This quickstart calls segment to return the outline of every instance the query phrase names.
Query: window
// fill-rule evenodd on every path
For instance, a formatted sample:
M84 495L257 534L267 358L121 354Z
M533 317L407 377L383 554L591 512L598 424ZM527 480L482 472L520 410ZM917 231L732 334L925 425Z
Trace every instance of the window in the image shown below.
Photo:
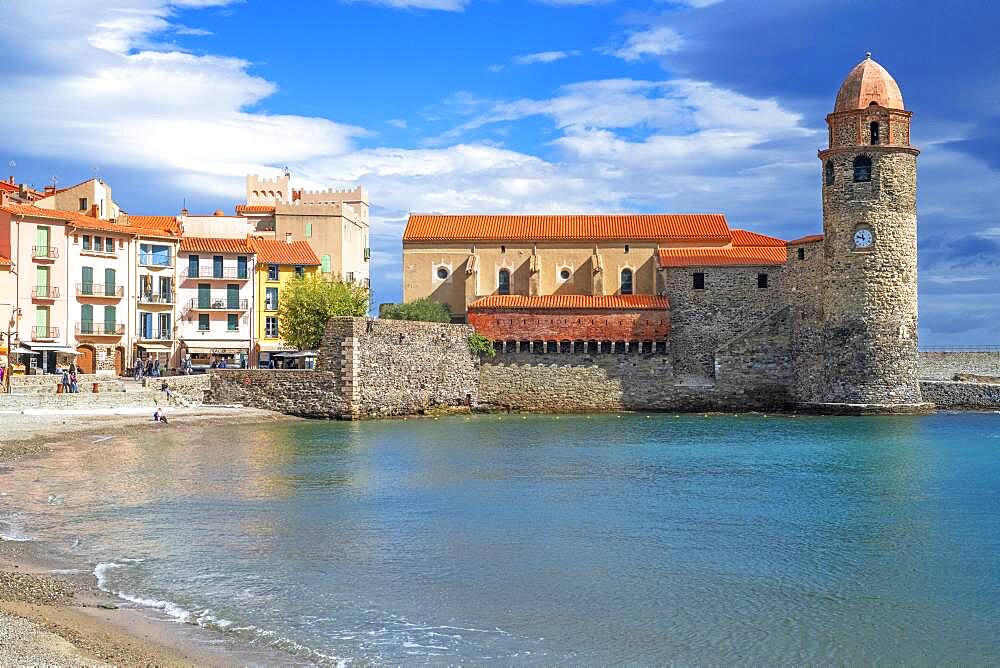
M278 317L265 317L265 336L268 338L278 338Z
M209 331L209 325L210 323L209 318L209 314L198 314L198 331Z
M268 269L267 280L271 281L275 281L279 280L279 265L272 264L268 265Z
M248 278L248 258L245 256L237 256L237 278L242 279Z
M797 256L799 260L804 260L805 258L805 249L801 247L800 246L797 250Z
M332 260L330 254L324 254L321 259L321 270L323 274L328 274L332 272ZM364 259L368 259L367 257Z
M226 294L227 294L226 303L227 309L239 309L240 305L239 292L239 284L228 284Z
M501 253L505 253L506 252L506 248L505 245L501 245L500 250Z
M449 269L443 266L439 266L436 271L436 275L438 279L443 280L447 279L449 275Z
M103 249L103 242L102 237L94 235L93 240L93 250L96 252L101 252Z
M305 228L305 236L306 238L310 238L312 237L312 233L313 227L312 223L306 223Z
M697 272L693 274L693 289L705 289L705 273Z
M871 158L865 155L862 155L855 158L853 162L853 182L871 182L872 161Z
M559 276L562 281L566 281L570 279L571 275L571 271L567 268L564 268L560 270Z
M825 165L825 185L833 185L835 180L835 174L834 165L832 160L828 160Z
M223 256L213 256L213 278L223 278Z
M116 271L112 268L106 268L104 280L105 282L105 296L114 296L116 291Z
M759 273L757 276L757 285L759 289L764 289L768 288L768 274L764 273Z
M300 265L298 265L294 267L294 272L296 276L300 278L304 277L304 266Z
M199 255L189 255L188 262L188 276L195 278L199 277Z
M91 267L85 266L81 268L81 279L80 294L85 295L93 295L93 268Z
M83 250L91 250L91 237L88 235L83 235Z
M621 279L620 283L621 287L620 292L624 295L628 295L633 294L633 273L631 269L626 268L621 271Z
M354 272L346 272L345 279L346 283L354 283Z
M86 198L79 198L79 210L82 211L87 211L88 209L88 199Z
M265 310L273 311L278 309L278 288L265 288Z
M114 253L114 239L109 237L105 237L105 253Z
M872 145L876 145L880 144L880 137L879 122L870 122L870 142Z
M625 244L624 249L624 253L627 254L629 253L630 249L629 245L627 244Z
M502 295L510 295L510 272L506 269L501 269L498 274L498 293Z
M114 334L116 329L116 306L104 306L104 334Z
M238 324L239 316L236 314L229 314L227 317L227 331L237 331L239 327L238 328Z

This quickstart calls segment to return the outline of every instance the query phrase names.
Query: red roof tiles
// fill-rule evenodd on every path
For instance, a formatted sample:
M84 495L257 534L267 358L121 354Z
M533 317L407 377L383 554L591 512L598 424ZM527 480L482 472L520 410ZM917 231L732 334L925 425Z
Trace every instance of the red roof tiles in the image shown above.
M251 246L257 254L258 263L293 265L319 266L321 262L307 241L301 240L289 243L272 239L259 239L255 238L250 241Z
M11 259L4 256L0 256L0 266L10 266L13 264L12 263Z
M731 233L732 237L732 245L738 247L786 246L786 242L782 239L745 230L737 229L733 229Z
M704 248L677 248L659 249L657 253L658 265L663 268L697 266L743 266L766 265L781 265L787 262L785 245L781 246L748 247Z
M141 234L145 236L180 236L181 232L180 227L175 216L151 215L128 215L128 226L135 228L136 234Z
M248 254L254 252L247 238L224 238L183 236L181 240L180 249L182 251L242 254Z
M546 309L605 310L649 310L666 309L670 306L667 297L655 295L549 295L535 296L513 295L492 295L479 298L468 305L468 310L485 309L514 309L523 310Z
M62 221L72 227L80 229L91 229L130 235L135 234L128 226L120 225L114 222L92 217L83 213L77 212L42 208L31 205L9 203L1 209L11 214Z
M235 211L237 215L242 215L247 213L256 214L273 214L277 208L273 205L254 205L240 204L235 207Z
M723 214L612 214L608 215L410 215L403 237L404 242L481 241L542 241L643 240L721 243L730 242L730 230Z
M816 242L824 240L824 235L820 234L816 234L814 235L809 235L787 242L787 245L797 245Z

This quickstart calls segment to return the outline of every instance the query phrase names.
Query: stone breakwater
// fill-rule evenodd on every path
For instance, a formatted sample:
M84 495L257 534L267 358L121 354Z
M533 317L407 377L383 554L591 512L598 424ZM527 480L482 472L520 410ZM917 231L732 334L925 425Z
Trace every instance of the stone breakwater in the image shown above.
M968 409L979 409L983 410L1000 409L1000 384L945 381L926 381L921 381L921 390L926 401L932 402L939 408Z

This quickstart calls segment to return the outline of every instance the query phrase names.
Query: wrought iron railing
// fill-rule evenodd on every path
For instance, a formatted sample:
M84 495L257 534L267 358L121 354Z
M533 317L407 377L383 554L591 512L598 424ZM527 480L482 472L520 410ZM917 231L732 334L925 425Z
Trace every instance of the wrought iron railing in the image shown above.
M39 340L54 339L59 337L59 328L50 326L32 326L31 331L33 341L34 340Z
M77 296L90 297L113 297L118 298L123 296L124 292L123 286L112 284L88 283L82 282L76 284L77 292Z
M137 338L144 340L173 340L173 334L171 330L167 329L160 329L144 330L140 328L137 333Z
M249 269L245 269L241 270L235 267L226 267L219 269L213 267L209 268L201 267L196 271L192 271L190 267L183 272L183 278L194 279L218 279L245 280L249 280Z
M77 323L75 329L77 336L120 336L124 334L124 324L115 324L86 322Z
M36 259L55 259L59 257L58 249L52 246L32 246L32 257Z
M172 304L174 301L174 294L171 292L163 293L141 292L138 298L139 303L150 304Z
M32 299L55 299L59 297L60 292L58 287L52 286L35 286L32 290Z
M216 298L214 297L206 300L196 298L189 301L188 306L188 310L215 310L242 311L248 309L248 299L238 299Z

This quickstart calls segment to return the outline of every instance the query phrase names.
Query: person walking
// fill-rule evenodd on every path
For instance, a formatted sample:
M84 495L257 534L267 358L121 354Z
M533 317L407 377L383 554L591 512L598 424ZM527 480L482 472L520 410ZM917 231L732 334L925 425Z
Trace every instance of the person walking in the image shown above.
M70 393L78 393L79 391L77 374L76 374L75 370L69 374L70 388Z
M151 377L153 368L152 359L147 359L144 372L147 377Z
M61 381L62 389L63 393L70 393L70 375L68 370L64 369L62 375Z
M160 375L160 361L158 357L154 361L151 376L157 379Z
M136 382L142 382L144 364L141 358L137 358L135 364L135 368L134 375Z

